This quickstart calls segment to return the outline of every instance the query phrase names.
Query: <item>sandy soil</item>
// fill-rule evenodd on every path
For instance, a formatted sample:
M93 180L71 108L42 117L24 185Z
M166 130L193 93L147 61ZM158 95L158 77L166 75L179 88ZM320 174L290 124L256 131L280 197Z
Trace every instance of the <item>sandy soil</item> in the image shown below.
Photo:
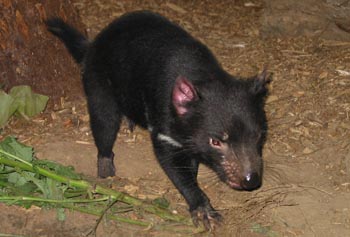
M219 1L215 4L210 1L149 1L75 0L77 6L91 38L114 18L126 12L139 9L149 9L163 14L182 26L209 46L223 65L232 75L251 76L258 73L266 65L273 74L273 80L266 108L269 124L269 134L264 151L265 169L264 186L259 190L247 193L235 191L215 179L211 172L201 166L199 180L215 207L222 211L225 223L216 231L202 236L325 236L350 236L350 75L350 49L350 42L330 41L314 38L261 38L259 34L261 13L264 9L262 2L228 1ZM48 111L28 122L13 119L0 136L14 134L22 141L34 146L38 157L54 160L75 167L77 171L91 177L96 176L96 153L88 123L85 98L73 100L66 99L53 110ZM124 126L120 133L114 150L116 154L117 177L110 182L123 181L125 190L141 197L151 197L164 196L170 200L173 208L188 216L186 204L159 167L154 157L148 133L138 128L132 135ZM82 236L94 225L96 218L73 212L69 214L65 222L58 221L54 211L32 208L28 210L0 205L3 211L0 233L8 233L27 236ZM134 227L120 227L116 222L107 221L99 226L97 236L169 236L160 231L138 229Z

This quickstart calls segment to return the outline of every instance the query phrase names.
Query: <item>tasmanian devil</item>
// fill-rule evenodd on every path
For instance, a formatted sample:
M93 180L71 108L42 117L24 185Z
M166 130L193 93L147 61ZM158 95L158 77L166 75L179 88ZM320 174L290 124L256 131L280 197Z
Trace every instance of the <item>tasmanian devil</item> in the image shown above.
M264 99L267 93L267 85L269 78L265 70L260 75L245 79L236 78L224 71L208 48L177 25L157 14L146 11L140 11L127 14L112 22L91 42L82 34L58 18L52 18L46 21L48 30L59 38L65 45L81 68L85 92L87 97L92 131L98 151L98 176L102 178L115 175L114 156L112 150L123 116L133 125L137 125L150 131L155 154L161 167L188 203L190 212L196 225L201 220L207 228L212 228L221 218L220 214L212 207L208 198L198 185L197 176L199 162L204 164L216 172L220 179L234 189L252 190L261 186L262 174L262 150L267 126L264 108Z

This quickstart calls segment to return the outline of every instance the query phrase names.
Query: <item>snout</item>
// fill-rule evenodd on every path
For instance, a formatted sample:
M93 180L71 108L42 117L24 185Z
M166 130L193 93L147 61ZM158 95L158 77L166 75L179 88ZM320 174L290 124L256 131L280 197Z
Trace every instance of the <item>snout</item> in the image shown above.
M259 188L262 184L262 162L261 158L252 159L248 159L249 157L246 159L241 158L240 160L236 159L226 159L221 162L222 167L224 172L222 174L223 179L230 187L234 189L239 190L251 191ZM256 156L249 156L252 157L258 157ZM241 157L247 157L246 155Z
M232 188L238 190L252 191L259 188L262 184L262 180L260 175L258 173L254 172L250 173L247 174L247 175L240 179L238 177L236 178L235 179L233 175L228 176L228 180L226 180L226 183Z
M246 175L240 183L241 188L247 191L251 191L256 189L260 187L262 182L261 180L261 176L257 173L255 172L251 172Z

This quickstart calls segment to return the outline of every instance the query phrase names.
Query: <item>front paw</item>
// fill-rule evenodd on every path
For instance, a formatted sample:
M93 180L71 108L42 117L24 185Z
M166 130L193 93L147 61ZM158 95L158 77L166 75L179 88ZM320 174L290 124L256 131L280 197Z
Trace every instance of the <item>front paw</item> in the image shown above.
M195 209L196 210L191 211L191 214L192 220L195 226L198 227L200 221L201 222L202 222L207 231L208 230L212 230L219 226L221 221L223 220L222 216L214 209L209 205L210 206L200 206Z

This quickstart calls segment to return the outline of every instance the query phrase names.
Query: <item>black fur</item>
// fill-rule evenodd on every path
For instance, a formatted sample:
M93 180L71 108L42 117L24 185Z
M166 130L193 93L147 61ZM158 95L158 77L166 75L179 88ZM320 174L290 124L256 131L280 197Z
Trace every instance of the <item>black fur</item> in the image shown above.
M261 186L262 166L261 152L266 130L266 120L263 108L268 77L265 71L258 76L245 80L234 78L223 70L209 49L178 26L157 14L144 11L127 14L114 21L108 26L89 45L85 37L60 19L47 20L48 29L62 40L77 62L82 64L84 88L87 96L92 130L98 152L99 177L114 176L113 154L112 150L122 117L126 117L131 125L135 124L150 130L155 153L162 168L187 201L195 223L200 219L208 229L222 218L212 207L208 198L199 187L197 181L198 164L202 163L213 169L218 175L220 179L236 189L252 190Z
M66 46L71 54L74 58L77 63L81 63L88 48L89 44L89 43L85 36L75 29L64 22L62 19L58 18L51 18L46 21L46 24L49 31L60 39Z

